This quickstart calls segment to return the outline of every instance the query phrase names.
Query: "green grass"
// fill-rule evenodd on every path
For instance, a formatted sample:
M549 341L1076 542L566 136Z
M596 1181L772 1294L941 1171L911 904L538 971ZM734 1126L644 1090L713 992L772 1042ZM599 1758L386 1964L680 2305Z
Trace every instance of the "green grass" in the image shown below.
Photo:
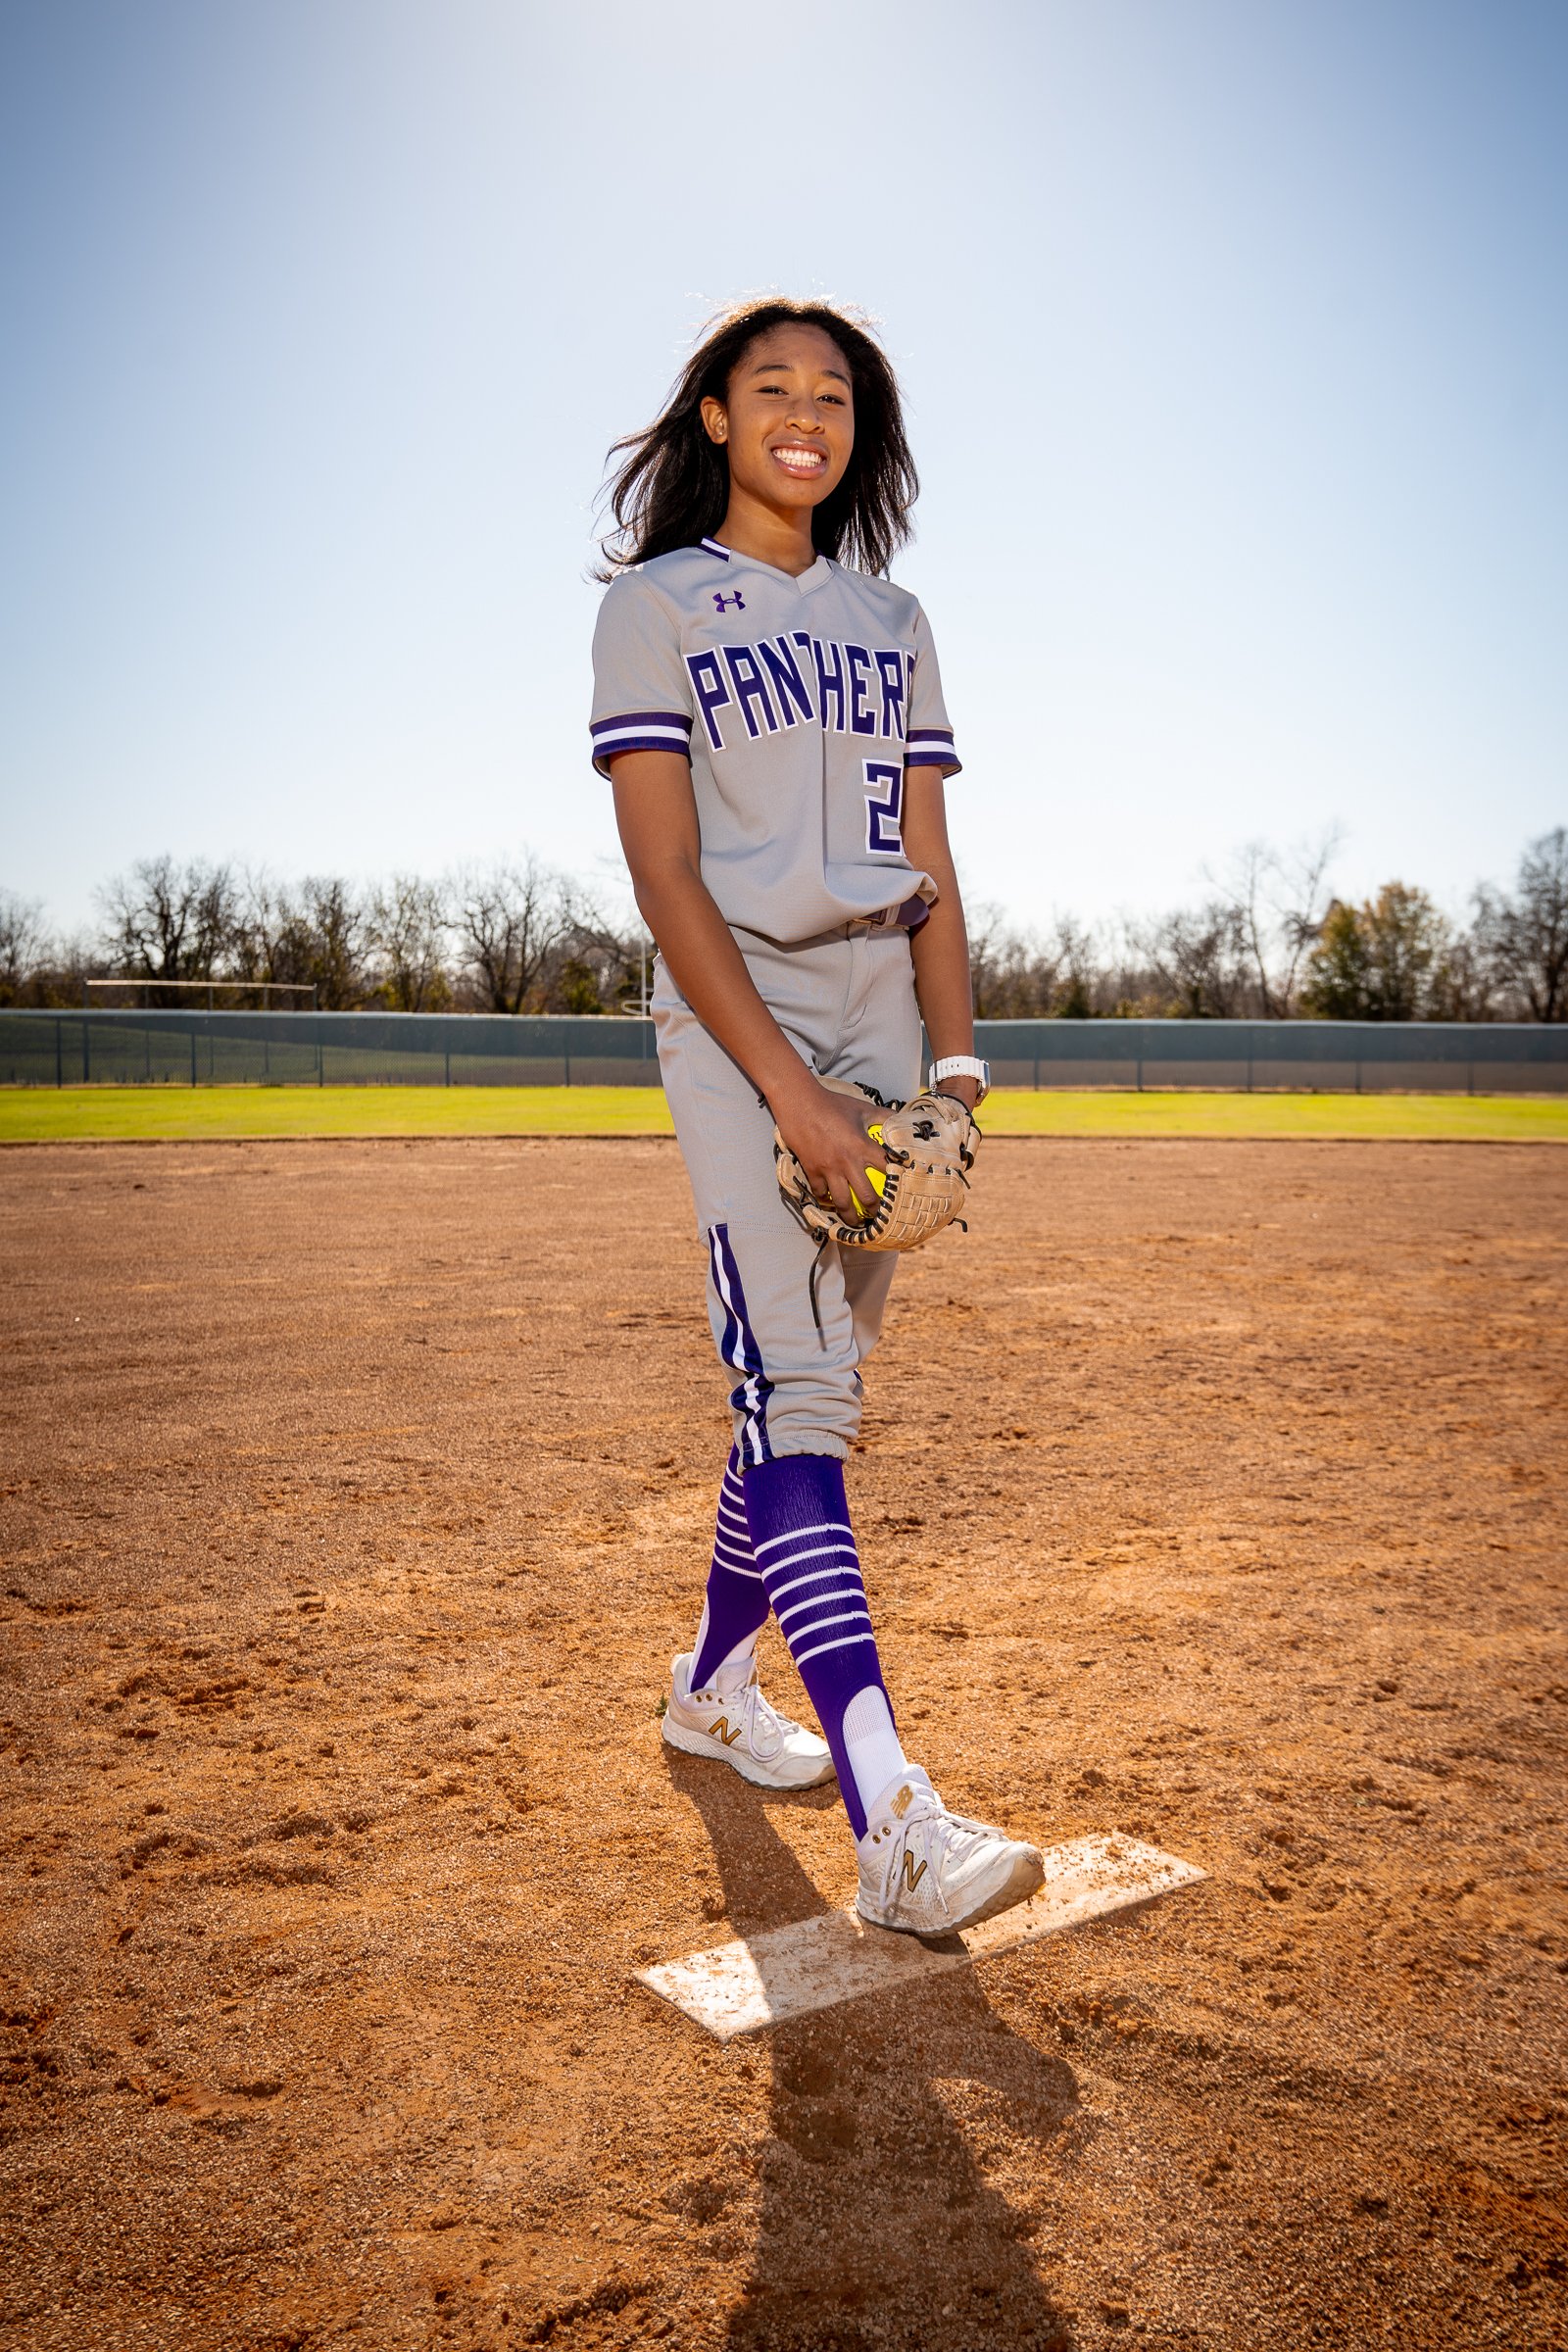
M0 1089L0 1142L188 1140L343 1136L667 1135L672 1130L663 1095L657 1088L307 1087ZM992 1136L1380 1138L1510 1141L1568 1141L1568 1100L1448 1096L1028 1091L1007 1089L990 1098L981 1122Z
M663 1095L658 1087L460 1087L362 1086L6 1089L0 1092L0 1142L329 1137L671 1134L672 1129Z
M981 1109L981 1123L989 1135L1019 1135L1246 1138L1367 1138L1508 1141L1568 1141L1568 1099L1480 1098L1441 1095L1041 1092L1003 1089Z

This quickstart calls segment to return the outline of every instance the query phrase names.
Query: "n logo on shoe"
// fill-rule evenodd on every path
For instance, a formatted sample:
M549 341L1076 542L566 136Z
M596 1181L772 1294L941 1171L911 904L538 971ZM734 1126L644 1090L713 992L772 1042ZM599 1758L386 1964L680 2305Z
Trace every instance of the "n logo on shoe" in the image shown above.
M718 1738L725 1745L732 1745L740 1737L743 1726L731 1731L728 1725L727 1717L721 1715L710 1728L710 1736Z
M911 1854L906 1850L903 1856L902 1873L904 1890L910 1893L915 1891L928 1867L927 1863L923 1860L916 1864Z

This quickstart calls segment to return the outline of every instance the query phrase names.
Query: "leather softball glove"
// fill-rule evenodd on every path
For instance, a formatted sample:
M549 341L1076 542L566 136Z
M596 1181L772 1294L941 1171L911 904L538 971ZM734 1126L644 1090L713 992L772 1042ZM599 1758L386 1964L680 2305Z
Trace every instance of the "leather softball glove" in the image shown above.
M872 1088L832 1078L819 1081L833 1091L873 1104L880 1114L868 1130L889 1162L881 1195L868 1181L867 1214L855 1223L813 1195L804 1169L775 1126L775 1164L784 1200L803 1227L820 1243L831 1241L845 1248L902 1250L917 1248L960 1215L981 1132L967 1109L956 1097L924 1092L902 1103L885 1102Z

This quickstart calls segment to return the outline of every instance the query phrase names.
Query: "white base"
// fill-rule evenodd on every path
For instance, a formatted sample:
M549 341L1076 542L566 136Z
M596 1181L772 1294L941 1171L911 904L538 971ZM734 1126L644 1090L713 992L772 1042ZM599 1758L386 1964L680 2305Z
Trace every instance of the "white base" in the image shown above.
M1203 1869L1115 1833L1086 1837L1045 1851L1046 1882L1033 1898L960 1935L927 1940L871 1926L853 1912L832 1912L635 1973L641 1982L721 2040L869 1992L931 1977L1206 1879Z

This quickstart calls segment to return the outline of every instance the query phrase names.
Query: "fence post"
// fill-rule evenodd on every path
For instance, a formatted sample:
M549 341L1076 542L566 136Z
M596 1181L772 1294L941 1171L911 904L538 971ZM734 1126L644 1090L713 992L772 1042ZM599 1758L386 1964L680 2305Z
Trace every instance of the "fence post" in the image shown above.
M444 1053L445 1070L445 1086L450 1089L452 1083L451 1064L451 1052L449 1047Z
M1141 1054L1137 1056L1137 1091L1144 1091L1144 1079L1143 1075L1144 1065L1143 1057Z
M1040 1091L1040 1056L1037 1053L1034 1058L1034 1076L1033 1091Z
M571 1084L570 1057L569 1053L564 1055L564 1085L569 1088Z
M190 1034L190 1084L193 1089L198 1085L197 1062L197 1037L194 1027Z
M57 1018L55 1025L56 1078L57 1089L63 1087L63 1022Z
M84 1084L90 1083L90 1037L88 1019L84 1012L81 1023L82 1051L82 1080Z

